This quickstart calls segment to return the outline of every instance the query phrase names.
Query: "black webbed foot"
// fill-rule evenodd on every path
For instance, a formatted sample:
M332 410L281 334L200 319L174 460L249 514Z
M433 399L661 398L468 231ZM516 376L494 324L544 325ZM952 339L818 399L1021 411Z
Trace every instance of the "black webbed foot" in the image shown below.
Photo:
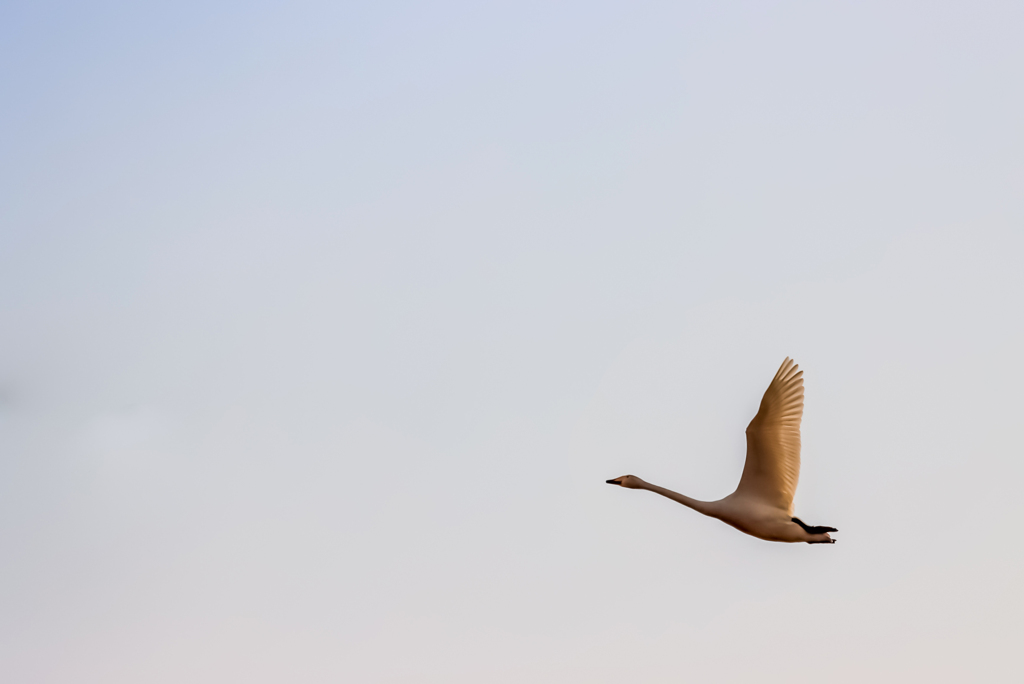
M794 517L791 520L801 526L804 530L806 532L810 534L820 534L839 531L835 528L826 526L808 526L798 518Z

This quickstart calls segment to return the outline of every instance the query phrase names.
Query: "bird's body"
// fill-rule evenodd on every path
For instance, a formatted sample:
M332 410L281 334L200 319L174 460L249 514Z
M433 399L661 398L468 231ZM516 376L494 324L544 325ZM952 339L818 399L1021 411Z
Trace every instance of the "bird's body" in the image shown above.
M799 476L800 458L800 426L803 408L803 386L802 373L791 359L787 357L764 395L758 413L747 428L747 456L742 476L735 492L718 501L698 501L630 475L607 481L626 488L649 490L667 497L711 517L716 518L747 534L769 541L820 543L835 543L828 534L836 528L820 526L808 526L792 515L793 500Z

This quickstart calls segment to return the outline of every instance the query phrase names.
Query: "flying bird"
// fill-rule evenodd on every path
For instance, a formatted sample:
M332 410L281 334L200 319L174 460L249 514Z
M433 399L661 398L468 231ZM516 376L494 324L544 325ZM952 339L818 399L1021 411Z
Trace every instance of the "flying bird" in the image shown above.
M758 412L746 429L747 445L746 460L739 484L733 493L718 501L699 501L645 481L633 475L626 475L606 482L630 489L644 489L662 495L708 516L716 518L745 533L764 540L782 542L835 543L828 533L837 532L836 528L824 526L809 526L793 515L793 500L798 481L800 464L800 428L804 401L803 376L796 363L787 357L764 394Z

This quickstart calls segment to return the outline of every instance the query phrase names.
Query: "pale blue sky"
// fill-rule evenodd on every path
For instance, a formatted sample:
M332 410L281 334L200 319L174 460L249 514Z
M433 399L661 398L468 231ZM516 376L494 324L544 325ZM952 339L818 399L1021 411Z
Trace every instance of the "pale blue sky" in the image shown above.
M0 667L13 683L458 682L1018 682L1024 673L1015 653L1024 637L1020 546L1024 349L1024 127L1024 8L1015 2L455 3L178 3L161 6L124 3L5 3L0 10ZM807 522L839 527L837 546L770 545L650 495L611 489L603 480L629 472L702 499L729 494L743 465L743 430L776 368L790 354L807 372L804 466L796 510Z

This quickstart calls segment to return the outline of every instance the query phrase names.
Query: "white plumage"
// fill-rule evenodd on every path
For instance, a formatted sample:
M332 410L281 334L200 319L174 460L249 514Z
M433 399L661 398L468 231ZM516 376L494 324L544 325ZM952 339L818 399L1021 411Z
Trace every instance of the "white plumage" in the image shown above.
M799 477L800 461L800 431L804 395L802 370L787 356L765 393L758 412L746 429L747 443L746 460L739 484L733 493L718 501L699 501L647 482L631 474L606 482L631 489L645 489L665 496L704 514L721 520L747 534L770 541L820 543L835 543L829 534L836 528L821 526L809 526L793 516L793 501Z

